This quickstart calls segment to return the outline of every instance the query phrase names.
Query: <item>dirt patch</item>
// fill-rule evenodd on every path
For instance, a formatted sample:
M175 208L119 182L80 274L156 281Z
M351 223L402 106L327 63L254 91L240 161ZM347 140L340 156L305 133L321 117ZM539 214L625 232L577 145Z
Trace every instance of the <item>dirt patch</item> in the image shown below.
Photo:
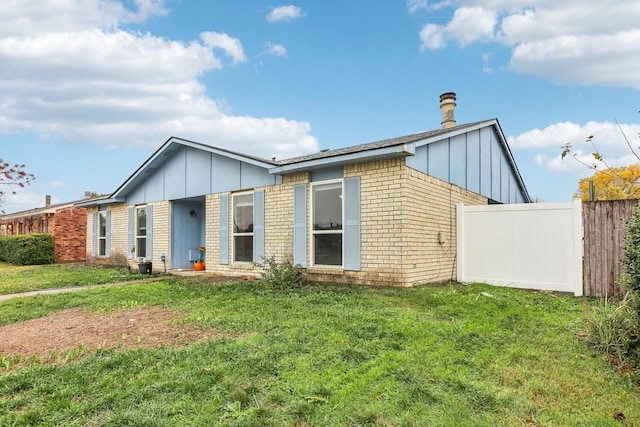
M69 309L56 312L44 317L0 327L0 356L22 356L23 360L35 355L41 361L49 360L54 353L61 354L82 346L84 355L100 348L125 349L141 347L154 347L159 345L178 346L226 335L188 323L180 323L174 321L183 318L184 314L155 307L144 307L124 310L106 314L96 314L80 309Z

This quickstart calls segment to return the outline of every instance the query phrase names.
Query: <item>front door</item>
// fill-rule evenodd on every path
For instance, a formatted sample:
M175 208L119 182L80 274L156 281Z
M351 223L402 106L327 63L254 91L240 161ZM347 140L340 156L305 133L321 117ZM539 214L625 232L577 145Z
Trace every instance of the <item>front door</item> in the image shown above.
M190 256L190 251L197 251L199 247L205 245L205 209L203 200L179 201L172 202L172 221L171 250L171 269L189 268L193 268L193 263Z

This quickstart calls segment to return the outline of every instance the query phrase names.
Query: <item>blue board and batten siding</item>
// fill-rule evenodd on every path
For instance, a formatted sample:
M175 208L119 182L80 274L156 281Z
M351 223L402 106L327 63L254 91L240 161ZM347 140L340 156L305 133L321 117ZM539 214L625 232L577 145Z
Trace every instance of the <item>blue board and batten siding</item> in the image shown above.
M509 162L510 157L505 151L493 127L486 127L422 145L418 144L415 155L407 157L406 162L408 166L501 203L525 203L524 192L514 171Z
M134 204L148 203L165 200L174 200L204 196L211 194L277 184L281 182L281 177L269 174L268 169L191 147L184 146L172 152L168 158L155 169L147 170L146 175L134 189L127 194L127 204Z

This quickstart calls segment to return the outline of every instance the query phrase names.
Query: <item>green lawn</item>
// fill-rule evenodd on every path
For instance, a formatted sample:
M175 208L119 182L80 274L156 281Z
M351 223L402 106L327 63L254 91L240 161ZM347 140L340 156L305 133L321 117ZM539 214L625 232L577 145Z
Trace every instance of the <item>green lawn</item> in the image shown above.
M57 288L81 286L119 282L126 280L140 279L147 276L131 273L125 267L115 268L105 268L82 263L44 265L32 266L14 266L4 262L0 262L0 295Z
M181 322L193 322L235 336L199 342L185 347L126 350L100 350L85 358L55 365L36 363L0 370L0 425L5 426L367 426L640 426L640 388L628 376L615 372L602 356L594 354L580 337L585 330L585 316L598 307L598 301L561 295L491 287L482 284L394 289L348 286L311 285L295 291L272 291L251 282L213 284L194 279L169 277L154 283L136 283L64 294L16 299L0 303L0 325L41 316L68 307L82 307L102 313L129 307L158 306L188 314Z

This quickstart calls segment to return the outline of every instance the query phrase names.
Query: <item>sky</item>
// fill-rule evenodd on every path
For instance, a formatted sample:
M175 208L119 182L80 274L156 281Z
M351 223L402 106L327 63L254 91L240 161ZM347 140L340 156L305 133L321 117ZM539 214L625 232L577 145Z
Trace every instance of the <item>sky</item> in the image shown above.
M87 192L110 195L170 137L180 137L255 156L278 159L381 140L440 128L439 94L449 91L457 94L455 117L458 124L498 118L531 198L543 202L569 202L577 190L579 180L595 172L571 156L561 159L562 146L571 144L573 155L590 165L594 148L585 141L592 135L595 147L612 167L639 162L627 146L640 146L640 3L636 0L583 1L571 0L322 0L285 0L281 3L247 0L0 0L0 158L11 164L25 164L25 170L37 176L27 188L2 187L8 195L0 207L6 214L43 206L48 194L54 204L81 200Z

